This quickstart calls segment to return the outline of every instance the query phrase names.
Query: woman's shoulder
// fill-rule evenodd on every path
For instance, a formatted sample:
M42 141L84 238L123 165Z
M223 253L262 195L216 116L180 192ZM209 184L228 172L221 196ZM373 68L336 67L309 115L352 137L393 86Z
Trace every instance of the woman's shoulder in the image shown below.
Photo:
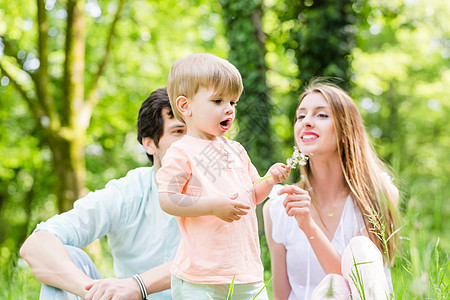
M269 199L276 199L280 198L281 195L278 195L278 193L283 187L283 185L279 184L275 184L272 189L268 196Z
M264 210L266 214L271 216L272 219L282 217L285 209L283 205L283 202L286 196L286 194L279 195L278 193L283 187L283 185L276 184L273 188L271 192L269 193L268 198L269 198L264 205Z

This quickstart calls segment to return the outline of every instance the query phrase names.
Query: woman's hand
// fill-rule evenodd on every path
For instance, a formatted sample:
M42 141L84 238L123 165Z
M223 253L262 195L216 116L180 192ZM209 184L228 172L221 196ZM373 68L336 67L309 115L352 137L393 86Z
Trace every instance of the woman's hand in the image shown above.
M288 194L283 202L284 207L288 216L293 216L296 220L300 229L302 229L305 233L309 232L313 228L315 224L312 218L310 209L311 203L311 198L306 190L305 190L293 185L285 185L278 193L279 195L284 194Z

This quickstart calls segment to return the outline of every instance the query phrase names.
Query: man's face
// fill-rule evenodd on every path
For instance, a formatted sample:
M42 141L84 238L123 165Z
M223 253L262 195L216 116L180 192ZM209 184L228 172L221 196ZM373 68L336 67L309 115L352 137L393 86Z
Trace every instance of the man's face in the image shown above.
M161 166L161 161L167 150L172 143L182 138L186 133L186 125L181 122L174 117L171 117L169 113L171 111L167 108L164 108L161 113L162 113L164 127L163 129L163 133L160 139L157 147L153 144L154 155L153 153L154 159L154 166L158 168Z

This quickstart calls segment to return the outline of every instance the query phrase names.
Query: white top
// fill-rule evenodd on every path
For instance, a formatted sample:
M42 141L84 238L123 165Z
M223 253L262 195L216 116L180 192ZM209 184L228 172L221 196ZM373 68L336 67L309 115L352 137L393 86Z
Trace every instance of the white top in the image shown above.
M299 228L295 218L287 215L283 203L286 194L281 195L277 195L278 191L282 188L282 185L275 185L269 196L272 201L270 207L270 215L272 222L272 237L275 242L283 244L286 249L286 261L287 273L291 289L289 299L308 299L314 289L326 275L319 262L304 232ZM365 229L365 225L360 211L349 196L346 201L340 220L338 227L333 237L332 244L338 253L341 254L351 239L356 236L360 235Z

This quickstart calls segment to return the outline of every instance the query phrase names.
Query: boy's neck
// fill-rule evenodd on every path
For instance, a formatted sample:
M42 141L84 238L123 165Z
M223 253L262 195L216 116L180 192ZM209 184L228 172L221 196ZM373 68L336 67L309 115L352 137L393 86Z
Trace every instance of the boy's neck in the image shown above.
M200 133L193 130L190 130L189 127L188 127L186 135L188 135L192 137L204 140L207 140L212 141L217 139L218 137L214 135L204 134L200 134Z

